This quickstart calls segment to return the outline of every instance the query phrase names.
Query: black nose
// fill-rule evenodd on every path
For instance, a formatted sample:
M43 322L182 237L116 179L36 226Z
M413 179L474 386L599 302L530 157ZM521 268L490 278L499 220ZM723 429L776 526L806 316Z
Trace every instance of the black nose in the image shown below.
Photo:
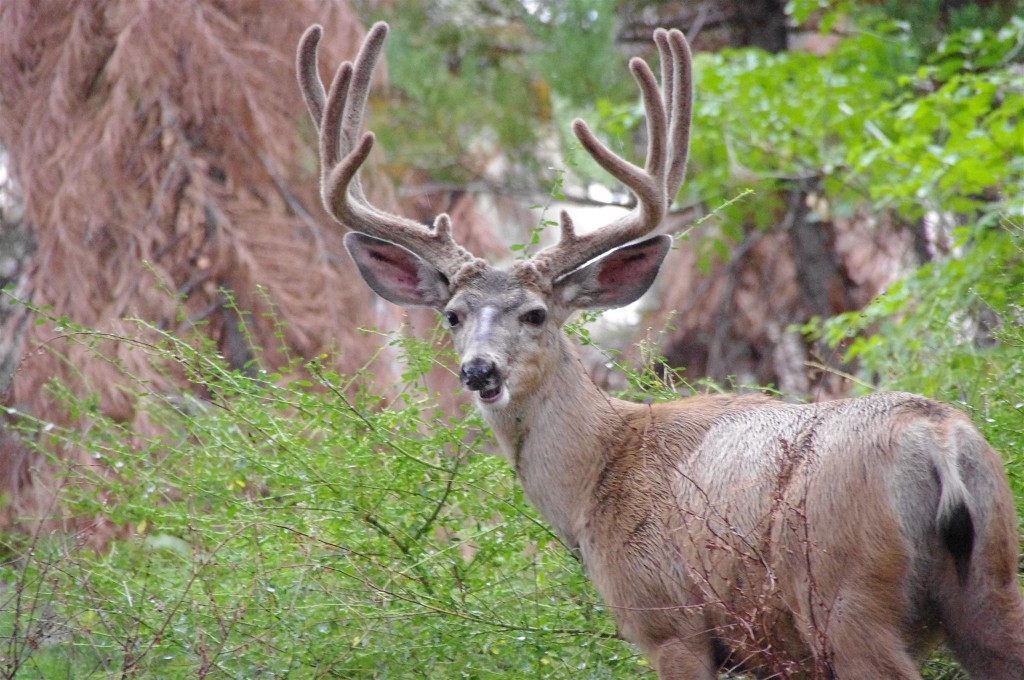
M496 366L492 360L477 357L470 360L462 364L460 370L460 378L462 383L471 391L479 391L485 388L496 380L497 376Z

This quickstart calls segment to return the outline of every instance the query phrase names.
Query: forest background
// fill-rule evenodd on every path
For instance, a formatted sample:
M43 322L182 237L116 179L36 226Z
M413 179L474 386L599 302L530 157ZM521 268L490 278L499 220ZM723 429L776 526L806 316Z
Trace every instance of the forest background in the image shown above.
M0 493L0 677L639 677L646 663L616 632L576 561L531 510L471 409L452 374L452 358L432 313L406 314L376 300L357 277L319 203L314 138L293 75L294 46L308 23L324 23L323 64L350 58L369 22L385 18L393 27L369 115L381 147L364 179L375 202L426 221L442 210L452 213L457 237L478 255L505 261L540 247L560 206L597 222L630 199L594 167L567 134L572 117L583 116L622 154L643 157L642 110L624 64L629 55L651 58L654 26L681 28L697 50L694 134L689 175L664 230L678 238L655 291L636 308L572 324L598 382L628 398L659 399L719 389L767 389L789 399L821 399L879 389L907 389L948 401L967 411L1005 458L1016 497L1024 500L1024 11L1021 2L802 0L647 2L624 0L378 0L79 2L13 0L0 5ZM928 663L928 678L961 677L941 653Z

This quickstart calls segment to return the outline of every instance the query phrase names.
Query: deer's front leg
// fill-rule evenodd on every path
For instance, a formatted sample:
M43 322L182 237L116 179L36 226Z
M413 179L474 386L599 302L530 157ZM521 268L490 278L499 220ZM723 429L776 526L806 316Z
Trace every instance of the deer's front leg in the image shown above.
M710 641L704 638L684 640L674 638L662 642L649 650L649 655L660 680L714 680L718 677Z

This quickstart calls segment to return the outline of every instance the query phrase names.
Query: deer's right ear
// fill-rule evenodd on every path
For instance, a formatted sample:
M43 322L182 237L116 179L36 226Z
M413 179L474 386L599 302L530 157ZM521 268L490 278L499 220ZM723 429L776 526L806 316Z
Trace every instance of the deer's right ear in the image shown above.
M450 298L448 279L439 271L409 250L393 243L356 232L348 232L344 238L344 245L357 266L362 277L374 292L390 302L407 307L427 307L439 310L445 306Z

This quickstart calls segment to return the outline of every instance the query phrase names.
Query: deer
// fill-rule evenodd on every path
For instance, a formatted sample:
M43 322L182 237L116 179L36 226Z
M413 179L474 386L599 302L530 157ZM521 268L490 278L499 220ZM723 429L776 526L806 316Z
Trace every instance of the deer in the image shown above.
M568 211L561 211L558 242L505 267L492 266L454 241L450 216L440 213L431 226L379 209L367 201L358 174L374 145L374 134L362 129L370 84L389 26L379 22L368 31L354 61L340 64L326 92L316 58L322 27L309 26L297 46L299 86L318 135L321 195L327 212L347 230L343 243L368 287L394 305L435 309L451 332L462 386L470 393L530 501L575 555L615 619L620 636L640 647L661 680L708 680L726 672L763 677L918 680L921 655L943 641L973 679L1024 679L1024 604L1018 579L1019 536L1014 502L1000 456L958 409L915 394L888 392L818 403L793 403L758 394L706 394L664 403L635 403L614 398L594 383L563 325L578 310L603 310L631 304L651 287L674 240L657 232L684 180L689 149L693 94L691 50L681 31L657 29L652 36L661 61L660 81L641 57L628 62L646 113L647 150L642 168L614 153L579 118L571 124L576 137L594 161L635 196L635 207L592 233L578 234Z

